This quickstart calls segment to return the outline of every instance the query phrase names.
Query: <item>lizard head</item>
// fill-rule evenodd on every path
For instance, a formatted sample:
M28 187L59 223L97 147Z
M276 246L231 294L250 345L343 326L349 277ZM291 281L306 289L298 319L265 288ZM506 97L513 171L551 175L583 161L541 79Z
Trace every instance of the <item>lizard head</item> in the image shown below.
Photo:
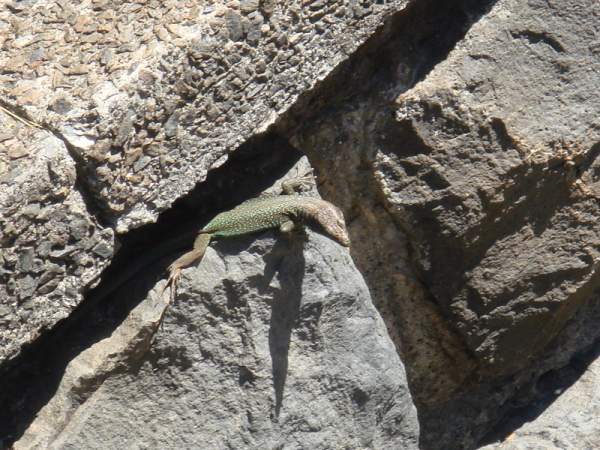
M339 208L328 202L323 201L322 205L317 212L316 219L323 228L325 232L342 245L348 247L350 246L350 241L343 214Z

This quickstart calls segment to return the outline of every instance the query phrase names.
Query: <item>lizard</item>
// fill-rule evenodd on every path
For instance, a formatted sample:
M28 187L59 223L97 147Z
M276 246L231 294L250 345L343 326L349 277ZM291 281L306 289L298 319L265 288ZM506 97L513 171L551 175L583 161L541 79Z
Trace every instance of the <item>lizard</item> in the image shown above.
M294 179L282 184L283 195L274 195L247 200L234 208L219 214L200 230L196 238L192 249L181 256L168 267L169 276L163 292L169 287L171 288L171 300L182 269L202 260L207 247L213 238L226 238L239 236L269 229L278 229L284 233L290 233L298 224L306 222L316 224L328 235L346 248L350 246L350 241L343 214L339 208L331 203L322 199L294 194L295 187L302 183L302 179Z

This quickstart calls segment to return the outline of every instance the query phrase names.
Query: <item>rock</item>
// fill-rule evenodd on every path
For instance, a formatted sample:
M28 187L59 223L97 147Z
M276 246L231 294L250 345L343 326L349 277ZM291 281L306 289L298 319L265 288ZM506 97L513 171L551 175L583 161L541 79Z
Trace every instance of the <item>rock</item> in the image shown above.
M258 10L260 2L259 0L241 0L240 3L240 9L243 13L248 14Z
M461 44L424 81L398 98L396 135L412 146L392 142L375 157L382 184L395 215L414 235L414 248L419 268L435 298L479 360L499 375L511 373L526 364L555 337L578 306L582 292L589 290L598 257L595 247L600 241L600 228L591 224L589 218L598 214L595 179L598 170L594 148L600 137L594 118L572 98L583 97L588 108L600 110L600 95L595 86L598 78L565 68L573 64L600 68L579 37L597 28L596 21L590 21L576 3L564 3L560 8L567 16L558 20L554 7L535 1L517 14L510 14L518 4L510 1L499 1L485 19L474 26ZM577 167L575 175L569 168L571 158Z
M600 447L600 424L596 419L600 413L600 362L599 353L596 349L591 354L573 361L569 366L547 376L544 381L545 395L515 413L511 413L507 418L516 429L499 442L480 447L480 450L489 450L500 449L504 450L565 449L596 448Z
M4 129L29 150L23 158L9 162L8 170L0 180L0 241L2 245L0 264L0 304L5 313L0 324L0 365L19 355L22 347L33 342L43 330L51 328L60 320L68 316L83 298L83 293L97 282L101 272L108 263L114 249L112 230L101 227L95 215L88 210L81 194L76 187L76 172L75 165L63 143L47 132L28 127L8 116L0 113L0 120L6 125ZM78 263L88 250L70 245L89 241L106 249L93 257L85 267L80 267ZM0 144L0 159L5 155L7 140ZM72 292L72 299L65 299L66 292ZM56 275L57 263L64 269ZM23 308L28 309L27 317L23 317ZM47 283L53 277L55 282Z
M271 448L293 441L298 448L334 448L342 443L349 448L418 448L418 421L406 384L403 367L381 320L370 300L368 291L346 250L328 238L309 230L306 241L272 237L272 233L223 241L210 248L200 266L185 270L175 302L167 312L163 326L148 344L164 306L157 292L161 292L162 282L135 308L113 334L85 351L70 361L54 398L47 404L14 448L93 448L147 446L154 448L197 447ZM127 288L120 295L129 295Z
M300 96L311 89L371 36L390 15L405 8L407 0L381 2L359 15L339 14L340 6L332 1L319 7L320 17L300 15L301 1L274 2L251 0L204 7L201 14L197 5L170 0L145 6L109 0L99 5L95 2L81 4L77 10L66 13L60 8L50 8L46 2L34 2L29 8L0 11L0 21L7 24L0 67L6 67L2 85L12 86L12 96L0 89L1 98L9 98L37 121L49 124L70 143L87 173L103 173L102 178L83 181L120 233L155 221L158 214L204 179L212 165L282 116ZM108 141L115 156L127 155L133 147L148 146L143 135L154 124L158 124L151 137L155 155L145 154L135 166L137 177L130 177L130 165L128 159L98 160L95 142L102 146ZM267 65L269 76L252 78L239 85L231 61L238 61L250 68L258 64ZM42 64L31 68L18 59L32 60L39 52L60 55L61 64ZM176 109L182 117L176 129L161 130ZM52 33L35 48L22 47L45 33ZM156 153L178 155L173 161L162 160ZM51 93L27 100L25 92ZM284 34L292 44L273 45ZM62 31L57 35L47 29L49 22ZM19 158L26 149L15 149L13 157ZM215 82L208 84L207 77L214 77ZM235 102L229 97L236 91Z
M294 144L306 151L321 177L322 192L354 219L350 226L355 258L405 362L421 423L421 445L427 448L473 448L504 414L506 405L545 372L560 365L600 336L600 332L577 313L597 300L600 233L598 199L600 195L598 152L600 137L596 111L600 111L598 80L599 62L589 51L589 42L580 36L594 36L599 26L586 11L597 7L570 1L557 6L535 1L526 5L510 0L492 2L464 36L447 17L458 17L424 3L394 25L401 30L376 53L365 51L365 58L340 70L351 82L335 94L337 101L313 112L312 120L289 136ZM411 41L412 36L429 35L428 27L435 27L436 41ZM569 339L569 344L558 348L558 341ZM572 70L574 66L592 68L584 71ZM465 16L477 17L474 9Z
M599 203L600 112L597 2L488 0L358 2L245 0L199 6L194 2L85 2L77 8L31 0L0 9L0 246L0 447L30 448L241 447L470 449L482 445L534 445L531 436L576 449L594 442L595 397L580 415L567 409L581 404L584 390L576 381L594 384L593 370L576 370L568 383L554 384L600 338ZM177 301L167 312L164 328L156 329L165 306L159 294L169 257L209 219L270 187L298 158L297 149L307 154L317 176L319 192L345 212L353 244L350 255L326 237L309 230L305 240L274 239L275 233L216 243L201 264L186 270ZM520 412L540 420L511 422ZM407 382L420 416L417 422ZM568 428L557 417L566 413Z

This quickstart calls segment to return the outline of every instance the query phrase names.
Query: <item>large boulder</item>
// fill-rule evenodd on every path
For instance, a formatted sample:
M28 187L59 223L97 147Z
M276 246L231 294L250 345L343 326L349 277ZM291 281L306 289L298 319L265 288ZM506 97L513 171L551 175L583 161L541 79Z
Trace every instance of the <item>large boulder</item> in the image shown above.
M88 348L69 362L54 396L38 414L21 439L15 443L14 449L119 448L273 448L282 446L298 448L418 448L418 421L406 383L403 366L347 250L327 237L311 232L303 240L301 234L292 240L274 239L271 232L257 239L251 236L222 242L209 249L200 266L184 270L175 303L167 311L162 327L156 333L157 325L165 307L162 281L129 315L111 335ZM132 285L126 285L116 298L132 296Z
M395 23L386 40L364 50L343 71L352 80L339 88L334 99L288 136L296 146L306 152L323 177L322 193L343 207L349 219L355 259L403 357L420 414L423 445L427 448L471 448L508 410L512 400L530 398L528 391L543 373L562 366L600 336L590 317L596 317L588 306L597 301L600 234L599 132L598 121L600 106L598 44L598 22L590 11L598 11L596 2L520 2L507 0L480 4L461 0L440 6L432 2L416 3Z

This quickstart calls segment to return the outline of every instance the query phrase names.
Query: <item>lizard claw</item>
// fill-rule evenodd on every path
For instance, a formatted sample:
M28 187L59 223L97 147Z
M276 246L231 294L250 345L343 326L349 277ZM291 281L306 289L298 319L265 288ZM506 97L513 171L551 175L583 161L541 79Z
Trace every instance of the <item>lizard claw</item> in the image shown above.
M167 286L170 286L173 290L176 288L179 278L181 274L181 269L179 268L174 268L176 269L172 269L171 268L169 277L167 281Z
M170 288L170 292L169 303L174 299L174 294L176 289L177 283L181 273L181 268L172 266L173 264L168 267L169 272L169 276L165 285L162 290L161 295L163 294L167 288Z
M162 329L163 325L163 320L166 312L170 304L174 301L177 282L180 276L181 272L181 267L176 267L172 263L168 268L169 272L169 276L166 283L162 289L160 296L163 297L166 290L170 288L169 296L165 303L166 303L165 307L162 312L158 320L158 325L157 329ZM153 342L156 336L156 335L152 339Z

